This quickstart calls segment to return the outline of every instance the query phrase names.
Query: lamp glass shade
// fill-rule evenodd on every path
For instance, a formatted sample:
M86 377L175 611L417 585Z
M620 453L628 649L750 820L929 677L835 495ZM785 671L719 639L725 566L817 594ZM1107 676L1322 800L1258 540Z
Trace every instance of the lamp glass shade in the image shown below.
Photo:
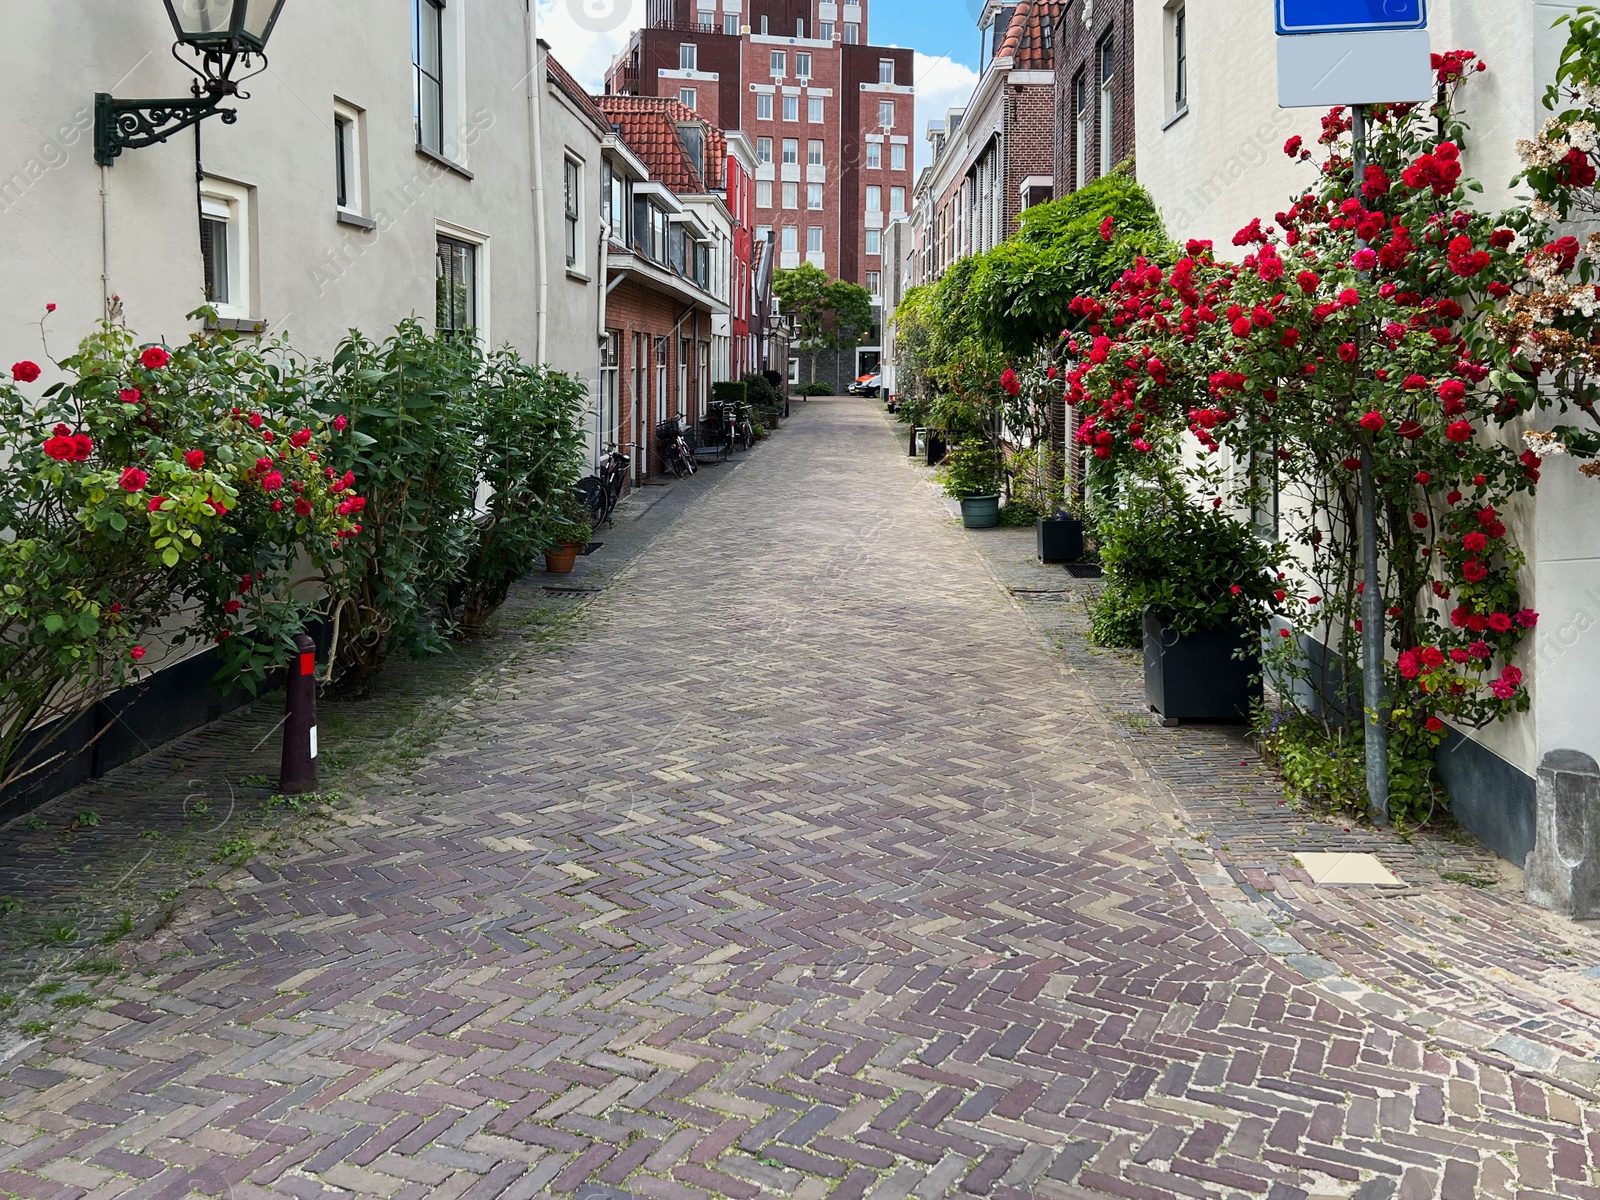
M231 44L239 49L262 52L285 0L165 0L178 40L200 49L223 49Z

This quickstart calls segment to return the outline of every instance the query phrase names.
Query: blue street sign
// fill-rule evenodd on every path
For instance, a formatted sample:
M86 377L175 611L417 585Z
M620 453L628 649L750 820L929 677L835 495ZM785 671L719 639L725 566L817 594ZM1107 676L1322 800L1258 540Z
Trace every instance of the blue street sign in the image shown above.
M1364 31L1421 29L1426 27L1426 0L1276 0L1276 28L1279 35Z

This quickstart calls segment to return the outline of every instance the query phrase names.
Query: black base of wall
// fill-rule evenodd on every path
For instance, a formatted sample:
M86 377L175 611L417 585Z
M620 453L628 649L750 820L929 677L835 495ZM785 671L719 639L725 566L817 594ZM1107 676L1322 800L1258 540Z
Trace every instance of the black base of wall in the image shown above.
M1451 729L1434 755L1440 778L1450 797L1451 809L1457 821L1497 854L1520 867L1535 844L1537 806L1536 781L1487 748Z
M158 672L142 682L116 691L76 718L55 722L36 731L27 741L25 754L45 746L44 758L54 757L49 766L0 791L0 822L9 821L80 784L96 778L247 703L252 698L241 689L221 696L210 682L219 668L219 654L214 648Z

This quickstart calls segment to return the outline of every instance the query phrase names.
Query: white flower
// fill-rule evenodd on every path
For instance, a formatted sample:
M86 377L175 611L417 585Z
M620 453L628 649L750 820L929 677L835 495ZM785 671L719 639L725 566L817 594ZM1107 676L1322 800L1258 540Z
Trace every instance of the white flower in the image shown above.
M1568 453L1568 446L1559 440L1552 431L1528 430L1522 437L1528 449L1542 455L1560 456Z
M1541 199L1535 199L1530 206L1530 212L1534 219L1541 222L1552 222L1558 219L1557 210L1551 205Z
M1595 149L1597 142L1597 129L1593 123L1585 120L1580 120L1572 123L1567 130L1567 139L1571 145L1581 151L1587 153Z

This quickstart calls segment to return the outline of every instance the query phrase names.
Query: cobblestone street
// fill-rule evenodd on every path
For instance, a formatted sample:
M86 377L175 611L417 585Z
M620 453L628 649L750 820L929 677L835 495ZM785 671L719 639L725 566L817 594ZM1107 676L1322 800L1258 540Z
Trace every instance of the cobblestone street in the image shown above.
M1231 734L1214 734L1201 768L1172 768L1107 711L1135 708L1076 642L1073 622L1038 615L1042 573L1007 574L987 556L1021 535L962 532L871 402L815 400L692 505L587 600L562 645L515 643L404 785L360 797L337 828L249 865L126 956L136 970L99 988L100 1005L15 1059L0 1078L0 1193L31 1197L275 1196L689 1198L1204 1197L1333 1198L1600 1197L1599 984L1592 932L1522 906L1513 889L1440 884L1435 863L1491 870L1487 855L1358 832L1318 848L1397 849L1404 894L1317 888L1292 866L1291 823Z

